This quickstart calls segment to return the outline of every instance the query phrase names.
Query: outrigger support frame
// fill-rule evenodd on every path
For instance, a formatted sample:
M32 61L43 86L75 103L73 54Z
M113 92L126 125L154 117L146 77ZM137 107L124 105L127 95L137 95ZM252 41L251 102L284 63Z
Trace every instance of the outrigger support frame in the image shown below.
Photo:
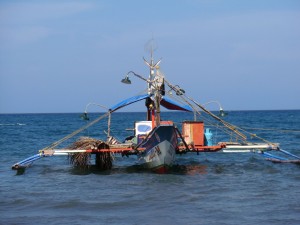
M292 157L297 159L290 159L283 157L268 153L269 152L262 151L258 152L261 154L265 157L267 161L270 161L274 163L289 163L300 164L300 157L297 156L285 150L279 149L278 150L278 151L284 154Z

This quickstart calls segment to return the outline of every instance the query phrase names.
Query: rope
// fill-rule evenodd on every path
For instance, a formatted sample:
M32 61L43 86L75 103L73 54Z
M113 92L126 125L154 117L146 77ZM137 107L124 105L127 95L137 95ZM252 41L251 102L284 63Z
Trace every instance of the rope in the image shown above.
M110 112L107 112L107 113L99 117L93 121L89 123L81 128L75 131L61 139L42 149L43 150L52 149L56 147L63 142L71 138L84 130L98 122L102 119L108 116Z
M236 126L232 125L229 123L223 120L217 116L212 113L200 104L198 103L194 100L186 95L185 94L182 90L178 89L178 88L167 81L165 80L169 87L173 90L180 93L181 91L181 96L179 96L190 105L192 103L188 103L189 102L185 99L183 98L185 97L192 102L206 113L215 119L220 122L226 127L231 130L239 136L244 140L248 139L247 138L246 136L238 131Z
M286 129L286 130L281 129L269 128L257 128L243 127L243 129L254 130L260 130L271 131L286 132L300 132L300 130L290 130Z
M190 101L198 107L204 112L210 116L224 125L224 127L225 127L235 133L237 139L242 139L240 140L245 141L247 140L247 136L243 133L245 133L249 135L253 138L254 137L263 141L266 143L270 144L274 144L260 137L253 133L251 133L247 131L240 127L238 127L227 122L223 120L219 117L215 115L208 110L202 105L198 103L194 100L188 96L187 96L183 90L178 87L173 85L166 80L165 81L169 87L173 90L178 93L181 93L180 97L181 97L183 101L184 101L188 104L200 115L200 113L197 109L196 111L195 109L189 101Z

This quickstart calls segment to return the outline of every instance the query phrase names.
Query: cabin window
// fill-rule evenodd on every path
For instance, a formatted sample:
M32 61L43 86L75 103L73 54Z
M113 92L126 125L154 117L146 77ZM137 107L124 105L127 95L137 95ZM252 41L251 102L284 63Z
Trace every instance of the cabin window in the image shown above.
M150 131L151 131L151 126L143 124L139 125L138 124L137 131L140 133L146 133Z
M135 122L135 136L139 135L143 134L141 135L148 134L152 129L152 121L137 121L139 122Z

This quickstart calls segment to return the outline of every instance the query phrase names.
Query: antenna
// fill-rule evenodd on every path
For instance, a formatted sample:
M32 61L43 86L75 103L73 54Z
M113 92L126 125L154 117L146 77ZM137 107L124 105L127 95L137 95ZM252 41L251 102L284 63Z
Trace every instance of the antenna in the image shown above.
M155 38L153 38L146 42L146 43L144 47L145 51L149 52L150 54L150 62L148 61L143 57L143 59L146 65L149 67L150 71L148 79L151 82L149 83L148 84L148 93L152 93L151 92L152 87L151 89L152 84L151 83L154 79L156 75L155 74L155 69L157 69L156 67L158 66L161 61L161 59L156 63L154 63L154 59L153 55L154 51L158 48L156 43L154 39Z
M145 51L149 52L150 54L151 60L150 64L152 67L154 63L153 60L154 60L153 57L153 53L158 47L156 41L155 42L154 38L151 38L150 40L146 42L145 47Z
M161 60L161 58L158 62L154 63L154 59L153 55L154 51L156 51L158 48L156 41L155 42L154 38L153 38L146 42L144 49L146 49L144 50L150 53L150 62L148 62L143 56L143 59L146 64L150 69L150 70L154 70L156 66L158 66L160 64Z

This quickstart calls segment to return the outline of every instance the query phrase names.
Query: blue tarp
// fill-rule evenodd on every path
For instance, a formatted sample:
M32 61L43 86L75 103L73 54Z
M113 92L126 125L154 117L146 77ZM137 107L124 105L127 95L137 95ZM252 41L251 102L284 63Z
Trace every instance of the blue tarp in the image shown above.
M166 108L172 110L191 111L193 111L191 107L188 105L183 105L176 102L164 96L162 100L161 101L161 105ZM113 106L110 109L111 112L115 111L126 106L139 101L147 98L151 96L150 94L144 94L142 95L134 96L124 100Z
M147 98L147 97L151 97L150 96L149 94L144 94L142 95L134 96L124 100L115 105L110 108L110 109L112 112L117 110L121 108L136 102Z

